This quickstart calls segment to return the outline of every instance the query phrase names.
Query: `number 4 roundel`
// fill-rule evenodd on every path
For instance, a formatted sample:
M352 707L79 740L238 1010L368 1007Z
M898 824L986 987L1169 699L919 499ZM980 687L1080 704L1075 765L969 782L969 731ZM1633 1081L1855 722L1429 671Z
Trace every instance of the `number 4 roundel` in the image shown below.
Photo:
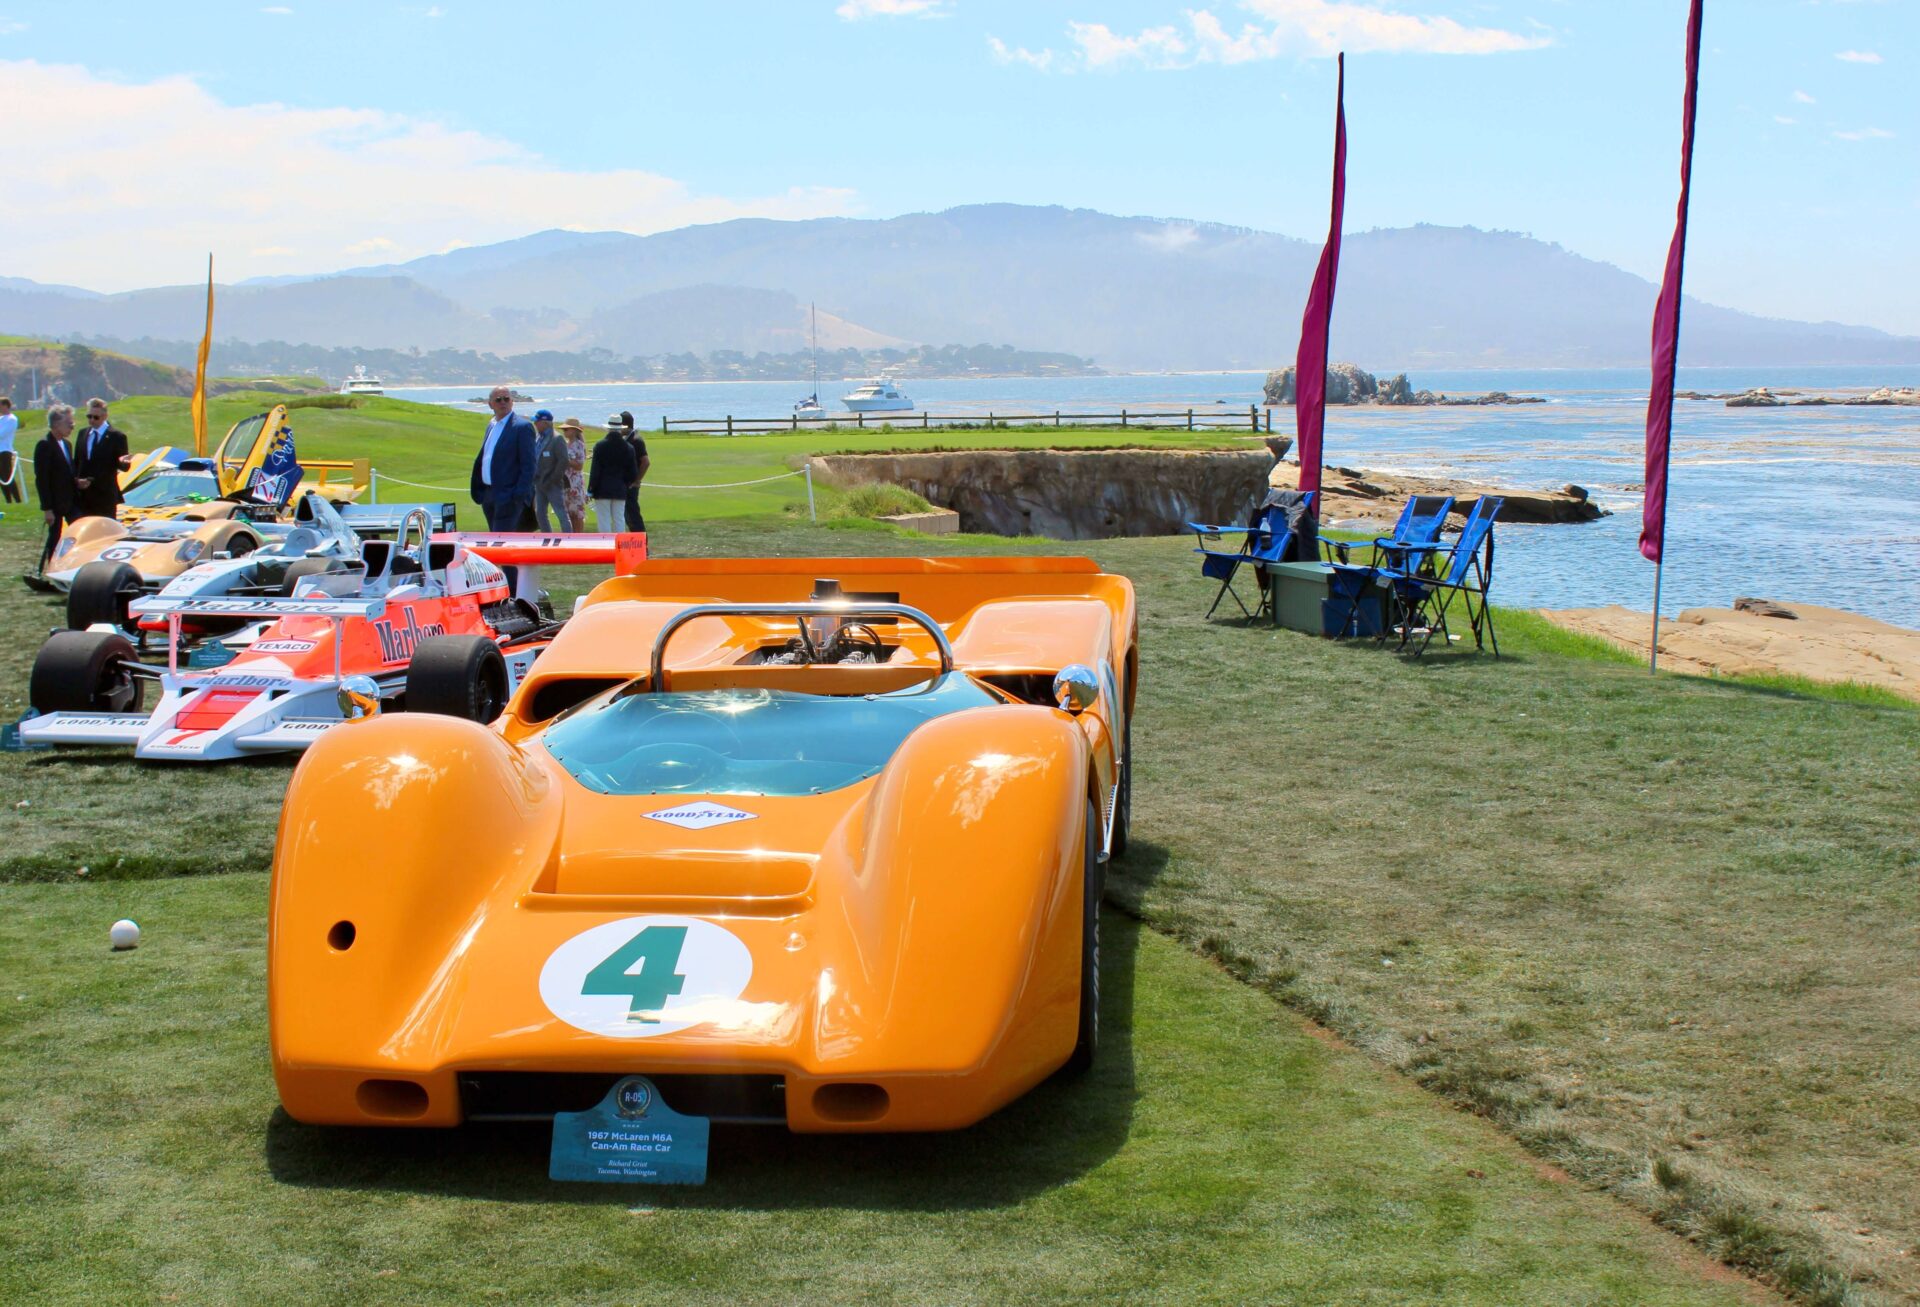
M539 976L539 991L548 1008L565 1023L597 1035L619 1038L639 1038L672 1033L698 1024L725 1019L752 975L752 956L740 938L712 922L687 917L647 916L604 923L567 940L549 956Z

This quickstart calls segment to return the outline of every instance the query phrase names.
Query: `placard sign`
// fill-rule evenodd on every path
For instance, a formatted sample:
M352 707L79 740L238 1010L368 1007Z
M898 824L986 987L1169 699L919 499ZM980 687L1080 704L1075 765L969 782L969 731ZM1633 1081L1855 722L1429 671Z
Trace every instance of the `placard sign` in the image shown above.
M710 1124L706 1118L678 1114L665 1104L650 1079L637 1075L620 1079L596 1107L580 1112L561 1112L555 1114L550 1159L550 1179L566 1181L703 1185L705 1180Z

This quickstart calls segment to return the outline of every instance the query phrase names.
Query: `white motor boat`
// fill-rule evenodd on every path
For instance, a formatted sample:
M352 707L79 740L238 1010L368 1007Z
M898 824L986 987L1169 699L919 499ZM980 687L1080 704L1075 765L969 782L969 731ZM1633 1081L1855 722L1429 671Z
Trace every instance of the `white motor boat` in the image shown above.
M863 381L852 391L842 398L849 411L864 412L910 411L914 408L913 401L902 392L891 378L884 376Z
M369 375L364 365L356 365L353 375L345 378L338 393L349 395L378 396L384 395L383 382L378 376Z

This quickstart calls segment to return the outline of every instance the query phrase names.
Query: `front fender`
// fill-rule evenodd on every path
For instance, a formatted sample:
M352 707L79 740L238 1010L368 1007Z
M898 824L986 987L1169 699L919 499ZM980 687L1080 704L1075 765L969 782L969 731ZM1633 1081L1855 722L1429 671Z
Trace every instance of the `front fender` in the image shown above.
M432 1024L460 1007L464 954L494 905L514 901L503 881L529 882L556 841L562 802L546 770L486 726L448 717L410 714L347 724L327 731L309 748L292 778L283 807L272 871L268 943L269 1021L276 1068L307 1063L360 1063L368 1052L356 1036L371 1028L396 1032L380 1053L398 1063L431 1057L442 1033Z
M836 901L845 904L846 927L858 942L838 975L823 983L817 1012L816 1050L828 1065L837 1049L846 1052L833 1074L855 1073L867 1062L958 1073L990 1069L998 1103L1007 1101L1061 1065L1073 1047L1078 1000L1083 834L1088 791L1088 746L1072 720L1054 709L999 705L943 716L914 731L880 775L869 804L863 849Z

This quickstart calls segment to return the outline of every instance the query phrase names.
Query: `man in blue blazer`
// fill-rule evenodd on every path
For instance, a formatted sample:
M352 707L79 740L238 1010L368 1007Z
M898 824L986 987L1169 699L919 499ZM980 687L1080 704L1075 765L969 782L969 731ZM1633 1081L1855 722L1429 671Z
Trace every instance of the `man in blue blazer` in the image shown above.
M514 413L511 389L501 386L490 391L488 402L492 414L481 449L475 459L471 481L471 496L484 512L489 530L514 531L531 528L536 439L532 423Z

